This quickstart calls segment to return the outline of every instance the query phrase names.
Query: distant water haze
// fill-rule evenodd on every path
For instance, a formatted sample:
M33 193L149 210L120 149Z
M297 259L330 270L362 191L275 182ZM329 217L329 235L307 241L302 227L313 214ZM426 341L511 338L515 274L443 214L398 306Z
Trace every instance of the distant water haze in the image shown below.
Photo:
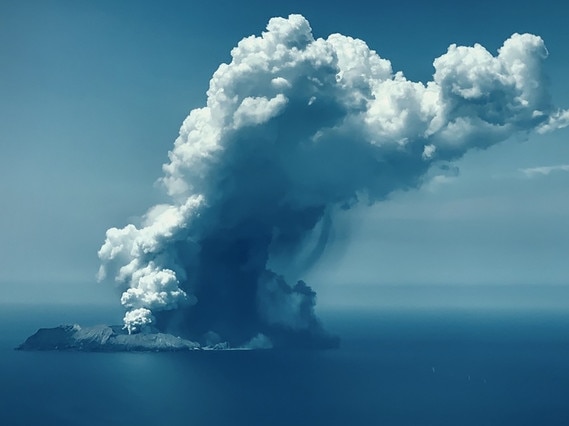
M458 283L457 284L437 285L420 284L412 285L405 284L395 285L366 285L334 286L334 285L318 287L318 306L327 310L337 308L376 310L377 312L402 310L406 311L421 310L445 311L450 310L487 310L511 312L516 311L564 311L569 312L569 287L564 285L520 285L516 284L488 285L466 285Z
M425 310L465 310L544 311L548 310L569 312L569 286L541 284L530 285L524 284L487 284L467 285L459 283L453 284L400 284L368 283L364 284L320 283L315 279L314 286L318 293L317 312L327 312L336 310L355 309L374 310L378 312ZM65 317L70 322L76 322L80 319L73 319L73 313L78 313L84 307L88 307L92 310L97 308L101 310L100 323L120 324L124 313L123 309L116 299L116 294L110 289L94 282L64 286L51 284L31 283L26 285L27 291L32 289L39 299L30 301L26 294L19 291L21 284L5 283L4 287L10 290L3 295L0 305L6 307L11 305L26 306L34 306L41 312L41 306L61 306L70 311Z

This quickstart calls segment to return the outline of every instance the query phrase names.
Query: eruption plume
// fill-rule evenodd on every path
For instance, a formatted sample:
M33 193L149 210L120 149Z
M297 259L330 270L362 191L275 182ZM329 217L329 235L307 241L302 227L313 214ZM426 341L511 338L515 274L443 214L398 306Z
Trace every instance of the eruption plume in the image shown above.
M132 333L151 327L175 329L193 338L215 337L235 345L257 342L280 344L299 342L331 343L314 314L315 292L302 280L293 285L268 266L270 259L298 251L317 225L320 230L319 246L324 246L335 208L348 208L364 198L368 203L381 200L394 191L418 187L428 169L459 157L472 148L485 148L519 133L566 126L569 113L553 108L545 86L541 66L548 53L541 38L530 34L513 34L494 56L478 43L473 47L451 45L445 54L434 60L434 79L426 83L408 81L402 72L393 72L390 62L371 50L364 41L338 34L315 39L308 21L300 15L271 19L263 35L246 37L231 51L232 63L220 65L210 81L206 107L194 109L184 121L160 180L172 201L149 209L140 228L130 224L121 229L110 228L98 254L102 262L99 278L112 277L122 286L121 302L125 309L124 326Z

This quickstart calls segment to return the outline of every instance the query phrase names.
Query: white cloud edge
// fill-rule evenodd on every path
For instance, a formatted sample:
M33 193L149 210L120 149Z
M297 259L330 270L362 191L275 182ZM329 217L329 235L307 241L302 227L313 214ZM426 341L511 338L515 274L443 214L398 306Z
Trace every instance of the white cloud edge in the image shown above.
M543 176L547 176L552 173L561 171L565 172L569 172L569 164L560 164L562 165L542 166L527 168L523 168L517 169L527 178L533 178Z
M541 134L546 133L567 127L569 124L569 109L564 110L559 110L554 114L552 114L548 120L543 124L537 128L537 132Z

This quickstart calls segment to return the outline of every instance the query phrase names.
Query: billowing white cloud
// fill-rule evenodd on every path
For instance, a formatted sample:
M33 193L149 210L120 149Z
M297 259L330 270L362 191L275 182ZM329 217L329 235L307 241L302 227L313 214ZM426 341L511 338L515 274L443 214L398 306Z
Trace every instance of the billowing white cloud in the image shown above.
M221 334L250 329L248 339L277 328L299 331L319 329L313 312L314 294L304 282L291 286L266 266L269 259L300 248L305 238L334 206L350 207L362 196L371 201L382 200L393 191L420 186L430 165L452 161L472 148L485 148L520 132L549 129L567 122L567 112L551 106L540 64L548 55L542 38L529 34L513 34L494 55L480 45L470 47L451 45L445 54L434 60L434 79L426 83L410 81L363 41L339 34L315 40L308 21L298 14L283 18L272 18L262 35L246 37L231 51L232 62L220 65L212 77L205 106L192 111L184 121L164 168L162 183L173 201L168 205L151 208L142 227L110 228L99 253L102 263L101 276L113 276L122 284L126 327L132 331L164 320L166 312L185 307L188 328ZM320 245L327 243L324 230Z
M282 111L287 102L287 98L283 94L279 93L274 98L270 99L263 97L248 97L243 100L237 109L234 114L234 123L235 129L249 125L256 125L261 124L278 115L280 111Z
M139 308L135 309L131 309L127 311L124 317L125 328L128 330L129 334L141 331L147 327L151 326L155 319L153 315L151 310L146 308Z

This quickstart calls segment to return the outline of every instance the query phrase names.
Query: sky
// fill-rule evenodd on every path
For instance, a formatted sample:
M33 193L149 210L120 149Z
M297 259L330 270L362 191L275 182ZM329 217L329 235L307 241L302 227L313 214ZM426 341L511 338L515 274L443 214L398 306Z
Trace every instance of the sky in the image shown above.
M449 1L395 3L355 1L338 5L289 1L279 5L253 1L223 2L151 1L0 1L0 299L6 301L52 301L113 303L117 298L115 289L95 282L100 260L96 256L109 227L123 227L166 198L156 183L183 120L191 109L204 105L210 78L221 62L229 62L231 49L244 37L263 32L270 17L300 13L309 20L316 38L337 32L362 39L409 79L426 82L433 77L433 59L445 53L450 44L466 45L481 44L494 54L510 34L528 32L542 36L550 54L544 65L554 105L569 109L569 34L563 30L567 9L559 2L477 2L468 8ZM446 286L509 286L513 293L532 285L568 287L569 259L569 128L545 134L534 133L466 154L443 176L435 176L420 189L394 193L389 199L370 207L363 205L341 213L333 231L333 240L321 260L306 276L324 304L401 303L400 297L384 297L389 288L439 288ZM535 299L535 292L520 291L526 304ZM443 292L438 300L456 301L450 292ZM423 298L423 292L406 291L405 297ZM558 288L550 298L558 299ZM479 297L481 305L489 298Z

